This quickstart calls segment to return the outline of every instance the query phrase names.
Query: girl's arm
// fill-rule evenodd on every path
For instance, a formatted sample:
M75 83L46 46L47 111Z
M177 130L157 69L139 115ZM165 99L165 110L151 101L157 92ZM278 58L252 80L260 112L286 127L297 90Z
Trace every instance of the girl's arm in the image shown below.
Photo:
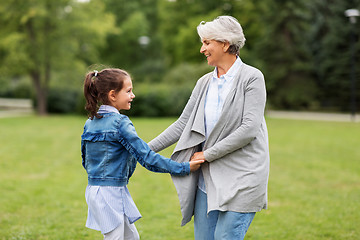
M138 136L132 123L128 117L121 118L119 125L119 132L120 134L119 141L141 165L147 169L154 172L169 173L173 175L186 175L190 173L190 170L194 171L198 168L203 161L192 162L191 166L189 162L181 163L176 162L168 158L166 158L156 153L150 149L146 142L145 142Z

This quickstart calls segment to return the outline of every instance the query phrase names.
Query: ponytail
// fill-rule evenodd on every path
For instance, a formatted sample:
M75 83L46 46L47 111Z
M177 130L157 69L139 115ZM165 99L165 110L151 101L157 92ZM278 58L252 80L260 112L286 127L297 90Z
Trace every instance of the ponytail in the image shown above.
M97 71L95 71L87 74L85 78L84 85L84 94L86 101L85 109L89 112L88 113L89 117L93 120L94 116L98 118L101 117L97 114L98 108L98 92L96 88L96 85Z

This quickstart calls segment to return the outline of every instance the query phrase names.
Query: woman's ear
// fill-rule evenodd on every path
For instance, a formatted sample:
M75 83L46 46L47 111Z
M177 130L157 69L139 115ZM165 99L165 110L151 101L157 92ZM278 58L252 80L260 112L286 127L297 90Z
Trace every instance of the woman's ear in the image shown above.
M116 101L116 97L115 90L110 90L108 94L108 98L110 102L115 102Z
M226 41L227 42L223 42L223 51L226 52L227 52L230 46L230 43Z

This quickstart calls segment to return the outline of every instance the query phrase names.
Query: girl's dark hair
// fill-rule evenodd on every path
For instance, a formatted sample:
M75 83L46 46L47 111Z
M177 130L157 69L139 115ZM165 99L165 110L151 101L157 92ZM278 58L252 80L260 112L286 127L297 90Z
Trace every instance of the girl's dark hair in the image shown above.
M112 68L107 68L99 72L95 71L88 73L85 78L84 83L84 94L86 101L85 108L88 112L90 119L96 118L101 118L102 116L97 113L99 106L103 104L109 104L108 94L111 90L115 90L115 92L119 92L122 89L124 80L131 76L125 71L120 69Z

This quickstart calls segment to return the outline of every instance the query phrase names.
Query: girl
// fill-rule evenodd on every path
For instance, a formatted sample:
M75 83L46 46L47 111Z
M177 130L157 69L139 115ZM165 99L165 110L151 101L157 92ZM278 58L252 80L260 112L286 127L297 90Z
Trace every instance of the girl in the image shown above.
M139 239L139 235L134 224L141 216L129 193L127 186L129 179L133 173L138 162L150 171L168 173L179 176L186 175L198 169L203 161L197 161L178 163L153 152L143 140L139 138L132 123L128 117L119 113L120 110L127 110L131 109L131 103L135 96L132 91L132 82L128 73L120 69L105 69L99 72L95 71L87 74L84 83L84 93L86 100L86 108L90 118L86 121L81 139L82 163L88 175L88 184L85 195L88 206L88 215L86 227L101 231L105 239Z

